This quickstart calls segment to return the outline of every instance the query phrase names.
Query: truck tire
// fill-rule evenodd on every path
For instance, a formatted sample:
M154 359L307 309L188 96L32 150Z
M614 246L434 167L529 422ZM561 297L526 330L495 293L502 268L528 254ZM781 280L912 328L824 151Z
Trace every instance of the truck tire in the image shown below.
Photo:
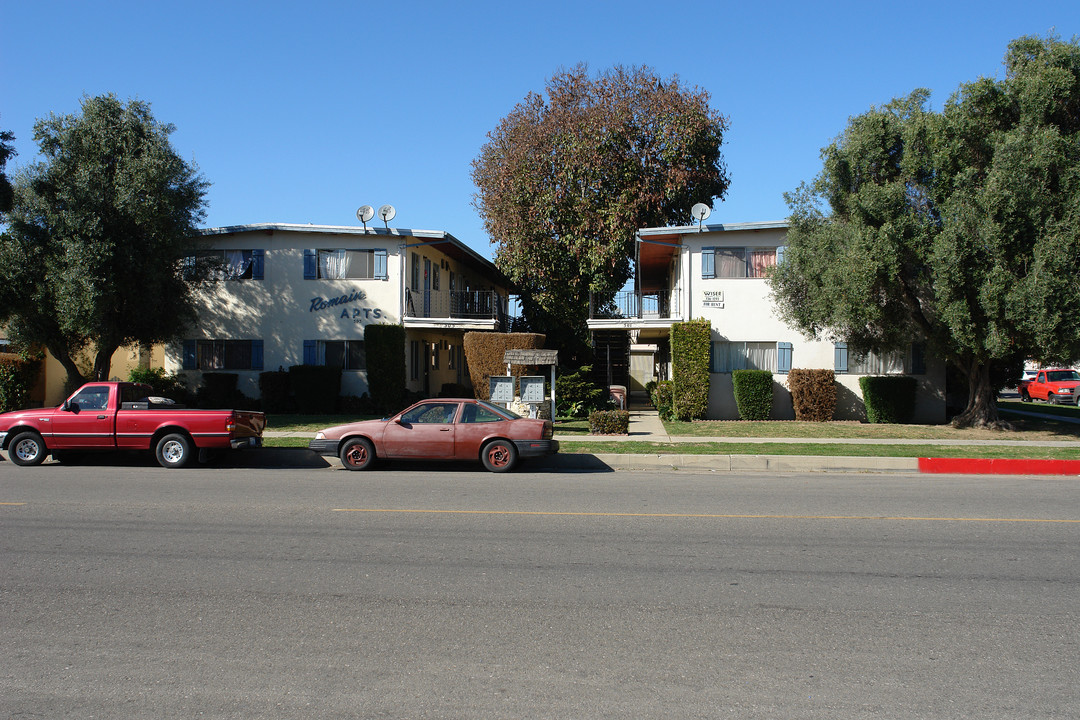
M365 438L354 438L347 441L340 449L339 457L344 467L349 470L364 470L371 467L376 457L374 449L370 441Z
M1020 395L1020 399L1022 402L1029 403L1032 401L1030 394L1026 390L1021 390Z
M156 459L162 467L171 469L184 467L190 462L193 456L193 445L189 437L182 433L174 433L163 436L158 442L155 451Z
M1054 404L1055 402L1055 397L1054 393L1050 392L1048 392L1046 399L1047 404Z
M8 446L9 459L18 466L30 466L42 464L48 452L42 438L38 433L31 431L25 431L15 436Z
M515 445L507 440L497 439L490 441L484 445L481 451L481 460L485 468L491 472L509 472L517 462L517 451Z

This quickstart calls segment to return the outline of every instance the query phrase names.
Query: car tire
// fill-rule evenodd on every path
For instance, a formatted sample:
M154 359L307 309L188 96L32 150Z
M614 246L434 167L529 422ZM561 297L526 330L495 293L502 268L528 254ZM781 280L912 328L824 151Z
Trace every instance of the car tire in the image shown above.
M164 436L158 441L155 451L156 459L162 467L171 469L184 467L190 462L194 454L192 440L184 433L173 433Z
M346 469L354 471L369 469L375 461L375 451L371 442L365 438L353 438L344 443L339 452L339 458Z
M493 472L509 472L517 462L517 449L511 441L496 439L485 444L481 451L481 460L486 470Z
M48 451L42 438L37 432L25 431L15 436L8 446L9 459L15 464L21 466L32 466L41 464L47 455Z

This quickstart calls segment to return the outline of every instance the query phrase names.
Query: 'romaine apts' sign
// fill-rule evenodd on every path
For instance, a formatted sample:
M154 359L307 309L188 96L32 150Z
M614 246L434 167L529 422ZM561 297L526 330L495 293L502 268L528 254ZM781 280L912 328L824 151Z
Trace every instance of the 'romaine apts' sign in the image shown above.
M355 290L347 294L329 298L316 297L311 299L309 312L319 312L362 301L367 297L363 290ZM382 311L378 308L356 307L350 308L342 307L340 315L341 319L352 319L358 322L369 319L381 319Z

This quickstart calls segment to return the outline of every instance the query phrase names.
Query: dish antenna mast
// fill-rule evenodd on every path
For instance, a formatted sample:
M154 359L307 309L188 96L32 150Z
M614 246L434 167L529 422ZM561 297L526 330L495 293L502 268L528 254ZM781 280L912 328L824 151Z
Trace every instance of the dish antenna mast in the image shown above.
M702 222L711 215L711 208L704 203L697 203L692 208L692 214L698 222L699 232L702 232Z
M384 223L384 227L388 227L387 223L395 217L396 213L396 209L390 204L383 204L378 210L378 214Z
M367 230L366 223L374 217L375 211L373 207L369 205L362 205L356 212L356 217L361 221L364 226L365 231Z

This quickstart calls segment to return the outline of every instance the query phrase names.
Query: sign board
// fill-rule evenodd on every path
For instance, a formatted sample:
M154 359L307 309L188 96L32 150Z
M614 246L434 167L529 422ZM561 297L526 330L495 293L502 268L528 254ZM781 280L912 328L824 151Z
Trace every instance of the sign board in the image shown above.
M490 402L507 404L513 402L514 398L514 378L510 376L493 376L489 378L490 382Z
M544 376L522 376L520 379L521 402L528 404L539 404L544 402L545 398Z
M709 307L724 308L724 291L704 291L703 307Z
M504 363L516 365L554 365L558 363L557 354L557 350L533 349L509 349L504 352Z

